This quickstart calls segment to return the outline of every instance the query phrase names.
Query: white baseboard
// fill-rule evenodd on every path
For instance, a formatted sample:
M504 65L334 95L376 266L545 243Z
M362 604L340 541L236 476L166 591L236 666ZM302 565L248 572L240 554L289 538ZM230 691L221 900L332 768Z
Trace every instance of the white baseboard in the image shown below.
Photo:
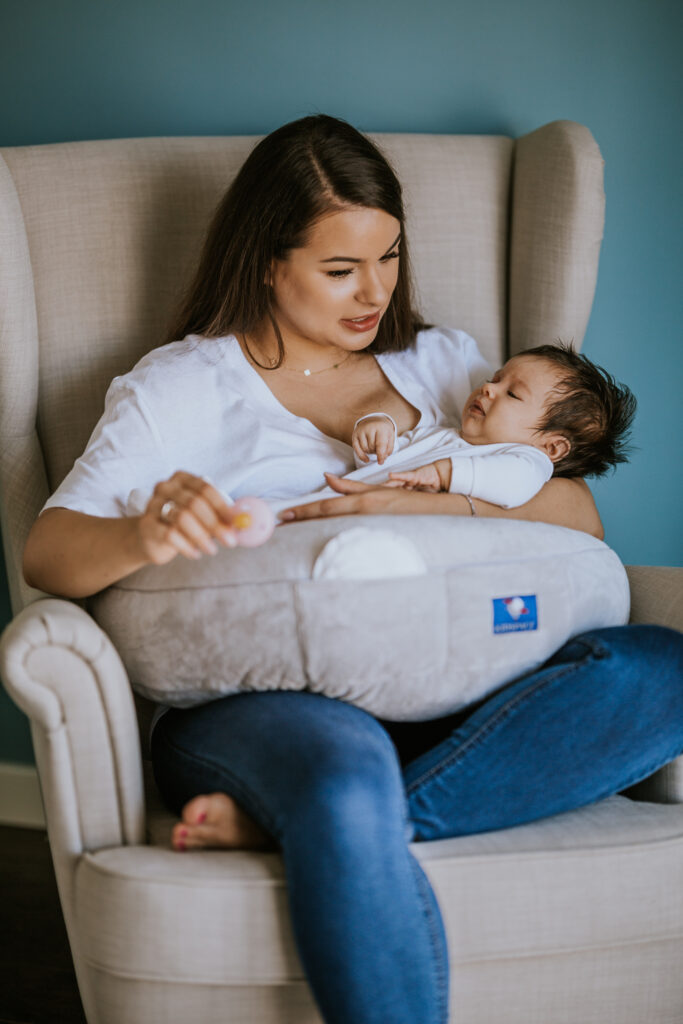
M35 767L22 764L0 762L0 824L42 829L46 826L37 772Z

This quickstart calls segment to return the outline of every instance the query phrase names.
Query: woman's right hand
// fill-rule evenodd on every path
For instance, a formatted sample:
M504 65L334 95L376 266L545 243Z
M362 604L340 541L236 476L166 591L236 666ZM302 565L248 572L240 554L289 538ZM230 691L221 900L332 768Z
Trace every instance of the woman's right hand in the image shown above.
M234 513L222 494L207 480L183 471L177 471L167 480L158 483L144 513L138 520L139 543L143 557L153 563L161 565L171 561L178 554L197 560L204 554L215 554L217 550L216 541L226 547L236 547L236 531L231 525Z
M99 517L60 507L53 507L43 512L32 526L24 549L23 568L26 581L29 585L55 595L82 599L99 591L147 565L168 563L179 554L194 559L217 551L216 542L230 548L236 545L236 531L231 525L237 514L216 488L204 479L185 472L176 472L168 479L158 484L142 515L126 517Z

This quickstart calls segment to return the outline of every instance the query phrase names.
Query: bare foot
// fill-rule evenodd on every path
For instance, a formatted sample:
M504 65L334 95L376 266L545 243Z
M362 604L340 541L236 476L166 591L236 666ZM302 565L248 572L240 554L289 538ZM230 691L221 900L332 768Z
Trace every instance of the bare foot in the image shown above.
M263 831L242 809L232 798L222 792L197 797L187 803L183 809L180 822L174 826L171 838L173 848L177 850L196 849L209 847L235 849L274 849L275 845L270 835Z

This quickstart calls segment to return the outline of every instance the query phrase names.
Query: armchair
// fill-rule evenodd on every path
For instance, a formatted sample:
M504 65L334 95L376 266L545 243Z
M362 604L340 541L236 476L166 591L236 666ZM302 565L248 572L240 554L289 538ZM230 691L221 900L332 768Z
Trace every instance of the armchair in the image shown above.
M133 696L121 661L108 638L80 605L33 592L21 579L21 553L31 522L84 446L99 415L107 384L160 341L171 307L196 257L211 210L254 142L249 138L178 138L95 142L9 149L0 153L0 517L15 617L0 641L0 673L13 698L30 718L56 875L83 1004L89 1024L220 1024L314 1024L319 1021L291 936L282 866L275 853L208 851L182 856L169 849L170 817L161 806L147 769L145 739L149 705ZM629 792L577 811L509 830L415 846L445 915L452 967L452 1019L462 1024L644 1024L675 1024L683 1012L680 966L683 942L683 758ZM427 319L468 329L492 361L556 337L582 339L592 303L603 224L602 159L587 128L563 120L521 138L389 135L378 138L405 185L420 305ZM632 567L632 619L683 628L683 570Z

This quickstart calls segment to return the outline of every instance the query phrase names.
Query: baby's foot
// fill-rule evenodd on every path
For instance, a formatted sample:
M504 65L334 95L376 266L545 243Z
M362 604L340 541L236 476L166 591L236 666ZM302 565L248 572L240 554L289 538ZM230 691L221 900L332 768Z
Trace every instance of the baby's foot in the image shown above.
M256 824L231 797L223 792L199 796L188 802L182 810L181 821L173 828L171 840L173 848L177 850L196 849L209 847L235 849L274 849L274 843L271 837Z

